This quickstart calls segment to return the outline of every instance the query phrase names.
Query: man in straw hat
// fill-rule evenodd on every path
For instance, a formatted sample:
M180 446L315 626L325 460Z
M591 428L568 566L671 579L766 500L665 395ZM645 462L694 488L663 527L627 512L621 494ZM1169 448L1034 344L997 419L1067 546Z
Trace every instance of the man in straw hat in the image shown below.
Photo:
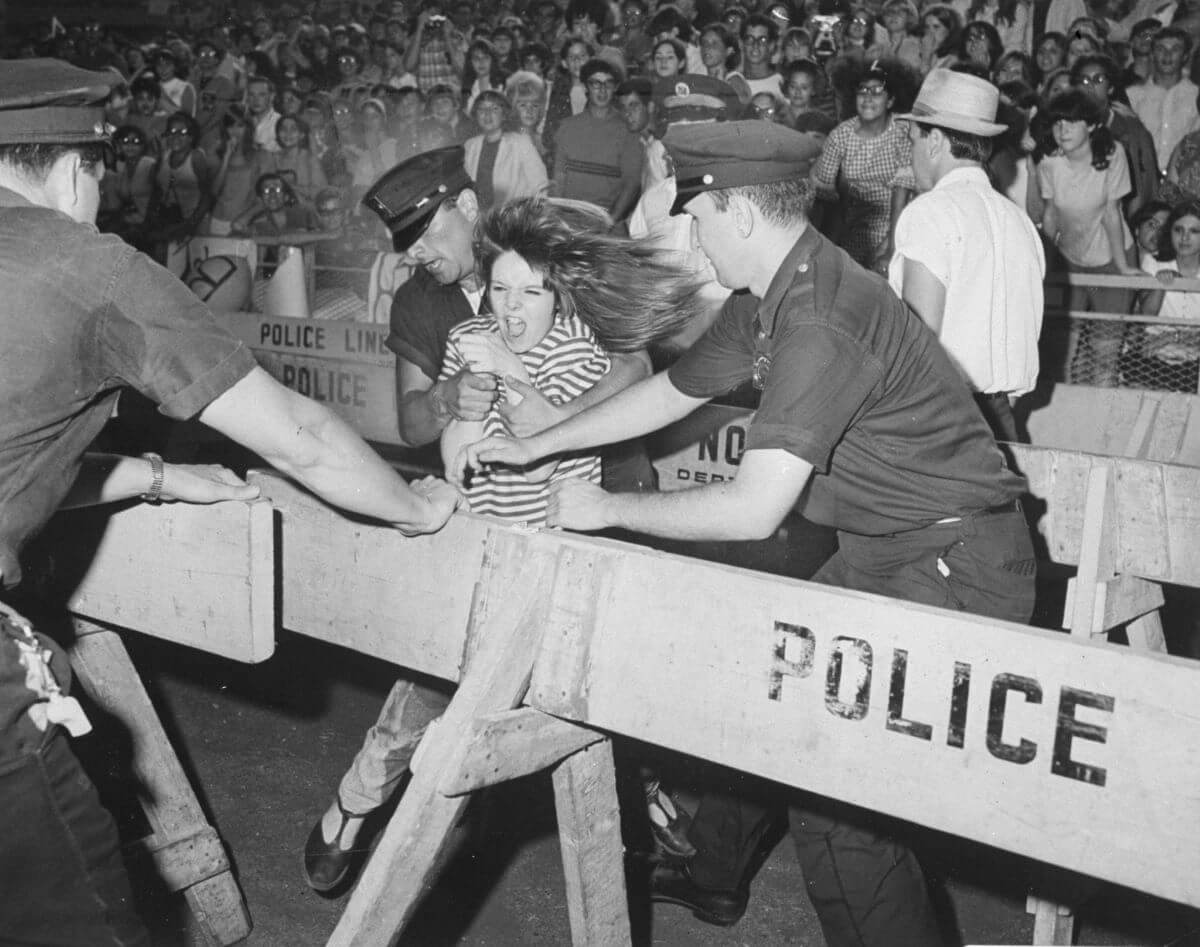
M282 387L257 366L247 347L218 326L207 308L179 279L115 237L98 233L94 225L107 138L102 103L118 76L86 71L54 59L0 60L0 272L5 291L0 303L0 664L0 941L19 944L142 945L150 941L135 913L114 825L68 745L64 731L79 736L90 728L80 706L67 693L70 666L60 647L39 633L12 606L22 574L24 548L59 507L125 500L209 502L253 498L259 492L222 467L167 464L154 453L137 458L86 453L113 412L121 386L131 386L155 401L169 418L198 418L249 448L333 504L396 524L408 534L439 529L459 502L456 490L432 478L411 488L331 411Z
M678 176L674 212L686 211L721 283L735 291L711 329L670 368L555 427L527 439L488 439L465 448L447 476L487 463L526 464L540 458L659 429L689 414L709 399L750 380L761 393L735 480L665 494L609 494L589 484L563 483L551 497L549 522L581 531L619 527L670 538L700 540L756 539L771 536L797 501L808 520L838 529L839 549L814 576L814 581L1009 620L1028 621L1034 598L1034 553L1019 499L1025 485L1007 466L957 369L927 327L891 291L884 280L860 267L809 225L805 209L812 201L807 172L820 147L811 138L784 127L753 121L681 126L665 139ZM829 947L937 945L941 940L921 868L889 819L841 804L796 793L786 798L805 880ZM653 898L686 906L705 921L732 925L745 910L757 853L779 809L741 797L741 788L704 795L687 836L698 853L681 866L659 866L651 880Z
M900 215L896 229L895 250L888 273L891 286L934 331L974 392L985 417L999 440L1018 439L1009 398L1033 390L1039 370L1038 341L1042 320L1045 265L1041 241L1027 213L993 189L983 166L991 152L992 139L1006 130L995 119L1000 94L993 84L968 74L937 68L926 77L910 114L897 117L909 119L914 171L921 194Z

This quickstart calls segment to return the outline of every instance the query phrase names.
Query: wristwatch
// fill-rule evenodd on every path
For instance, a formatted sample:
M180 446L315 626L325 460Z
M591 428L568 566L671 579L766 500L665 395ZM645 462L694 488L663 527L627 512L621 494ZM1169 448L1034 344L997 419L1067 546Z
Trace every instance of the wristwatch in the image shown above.
M162 457L155 453L150 452L142 455L142 459L150 461L152 478L149 490L140 496L142 500L149 503L159 503L162 497L164 483L165 467Z

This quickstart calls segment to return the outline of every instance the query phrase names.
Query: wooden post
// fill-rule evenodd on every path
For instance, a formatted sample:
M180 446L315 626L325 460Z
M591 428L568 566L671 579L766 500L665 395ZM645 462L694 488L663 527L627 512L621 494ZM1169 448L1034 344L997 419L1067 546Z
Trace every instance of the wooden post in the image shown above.
M98 705L128 728L133 748L133 772L141 788L140 801L155 835L142 843L153 858L170 890L182 890L199 926L220 945L232 944L248 936L251 928L249 914L220 841L205 816L123 644L116 632L76 619L77 640L70 650L71 664L79 680Z
M552 585L556 561L555 550L543 547L533 554L517 532L496 530L485 560L471 620L471 637L476 643L458 690L438 725L426 735L421 748L420 761L383 836L328 943L330 947L372 947L395 943L402 929L433 882L439 859L467 802L467 796L445 796L440 787L458 775L469 752L472 721L478 716L517 707L525 693L545 623L546 591Z
M624 870L623 848L611 740L602 740L568 757L554 769L553 780L573 946L578 947L614 947L631 943Z

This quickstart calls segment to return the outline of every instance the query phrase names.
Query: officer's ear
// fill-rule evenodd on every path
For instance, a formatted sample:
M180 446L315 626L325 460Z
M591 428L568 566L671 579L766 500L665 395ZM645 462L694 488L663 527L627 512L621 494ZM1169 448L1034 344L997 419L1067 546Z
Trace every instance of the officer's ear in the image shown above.
M84 169L81 153L72 150L62 153L52 164L46 174L44 192L50 206L74 218L74 210L82 205L86 183L81 176L89 173Z
M752 203L740 195L735 194L730 197L730 213L733 219L735 231L740 238L745 239L752 234L754 227L754 216Z
M463 190L455 199L455 205L466 218L469 222L474 223L477 219L479 215L479 205L477 196L474 191L468 188Z

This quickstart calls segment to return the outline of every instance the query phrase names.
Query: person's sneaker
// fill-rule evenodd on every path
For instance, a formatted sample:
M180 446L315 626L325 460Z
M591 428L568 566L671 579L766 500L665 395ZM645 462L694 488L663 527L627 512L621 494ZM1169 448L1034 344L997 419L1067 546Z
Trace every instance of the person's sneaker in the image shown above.
M651 901L681 905L690 909L698 919L720 926L729 926L736 923L745 913L749 898L748 886L730 890L703 887L693 880L687 866L667 863L655 866L650 877Z
M319 818L311 830L306 842L303 855L304 870L307 883L315 891L324 893L336 888L348 879L352 871L356 869L368 849L354 845L349 849L341 849L338 844L350 819L365 817L345 811L338 798L336 804L340 814L340 819L332 841L326 843L322 829L324 814Z

